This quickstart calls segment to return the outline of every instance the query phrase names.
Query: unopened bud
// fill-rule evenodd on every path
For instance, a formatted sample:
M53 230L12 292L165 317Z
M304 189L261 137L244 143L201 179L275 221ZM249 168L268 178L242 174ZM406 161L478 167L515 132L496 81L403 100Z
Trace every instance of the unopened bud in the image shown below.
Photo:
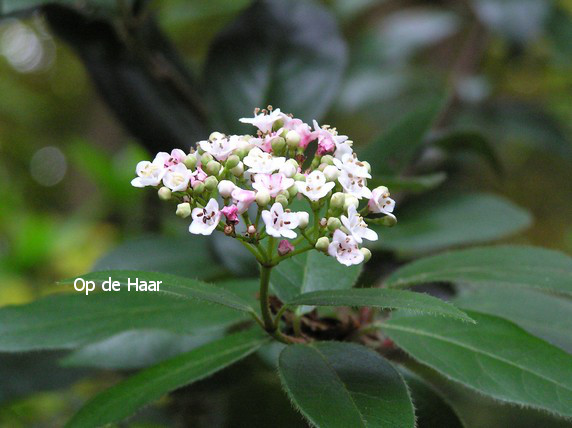
M284 122L283 119L277 119L273 124L272 130L275 131L277 131L284 126Z
M325 228L327 225L327 220L326 218L322 218L319 223L320 227Z
M247 233L251 236L254 236L256 233L256 227L253 225L249 225L247 229Z
M209 140L212 141L219 139L225 138L225 135L219 132L212 132L209 137Z
M218 180L217 178L213 176L210 176L206 178L204 184L207 191L211 192L217 188L218 184Z
M283 137L277 137L272 140L271 144L273 152L278 153L282 153L282 152L286 146L286 143Z
M231 173L235 176L237 177L241 177L243 175L244 171L244 166L242 162L239 162L237 166L231 169Z
M191 207L189 203L188 202L184 202L177 205L176 215L181 218L186 218L190 216L191 214Z
M295 173L294 180L297 181L304 181L306 180L306 176L304 174L298 173L296 175Z
M245 148L240 148L234 151L235 155L237 155L241 160L248 155L249 151L249 149Z
M185 166L189 169L194 170L197 164L197 158L196 154L190 154L185 157L184 162Z
M323 171L327 181L336 181L340 175L340 173L339 169L335 166L331 165L327 165L324 169Z
M232 192L236 187L234 183L228 180L223 180L218 183L218 189L219 193L223 198L227 198L230 197Z
M331 155L327 154L328 155L324 155L321 159L321 162L326 164L329 165L334 165L333 158Z
M327 252L330 243L328 238L326 237L322 237L318 239L315 245L315 248L319 251L323 252Z
M334 231L340 228L342 224L341 223L340 219L339 219L335 217L330 217L329 219L328 217L327 225L328 229L333 232Z
M328 165L324 163L322 163L318 166L318 170L323 172Z
M233 235L234 231L234 227L231 225L226 225L224 228L224 234L228 236Z
M192 187L193 187L193 191L198 195L202 194L205 190L205 186L203 182L198 181L194 183Z
M335 210L340 210L343 208L345 199L345 194L344 194L340 192L337 192L332 195L330 202L330 207Z
M264 207L268 205L271 199L271 197L269 193L266 189L261 189L263 190L259 190L256 194L256 202L260 207Z
M344 211L347 211L350 206L353 205L357 209L359 205L359 201L356 197L352 195L346 194L344 203L343 208Z
M299 145L301 138L299 133L293 130L290 130L286 135L286 142L289 148L295 148Z
M280 241L277 251L280 256L283 256L293 251L294 247L289 241L284 239Z
M306 228L309 222L309 213L302 211L298 212L297 213L299 223L298 227L302 230Z
M279 172L283 174L288 178L292 178L296 175L298 166L295 160L289 160L280 168Z
M297 187L298 186L294 185L287 189L288 190L288 194L289 198L292 198L297 195L298 191Z
M368 262L371 258L372 254L370 250L364 247L360 249L361 252L364 256L364 262Z
M281 194L279 194L275 199L277 203L279 203L285 208L288 206L289 202L287 197Z
M221 166L222 165L218 162L213 160L206 165L206 169L205 172L210 175L216 175L220 172Z
M214 160L213 156L212 155L208 153L205 153L201 155L201 163L204 169L204 167L209 163Z
M227 169L231 169L237 166L240 162L240 158L236 155L230 155L227 159L225 165L225 166Z
M170 200L172 196L172 192L169 188L165 187L161 187L158 191L158 195L160 199L165 201Z

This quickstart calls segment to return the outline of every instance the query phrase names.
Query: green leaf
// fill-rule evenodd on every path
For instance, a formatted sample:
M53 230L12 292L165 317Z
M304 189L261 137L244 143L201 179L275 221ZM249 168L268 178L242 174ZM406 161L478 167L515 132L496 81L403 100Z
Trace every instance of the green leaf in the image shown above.
M316 251L310 251L286 260L274 268L271 275L271 284L274 291L279 298L283 301L288 301L302 293L321 290L346 289L352 288L361 273L361 266L357 265L349 267L342 265L332 258L324 255Z
M109 423L119 421L131 415L140 408L158 399L168 392L206 377L244 358L256 350L263 344L268 341L268 337L259 327L249 331L236 333L213 342L142 371L130 378L107 390L95 397L74 416L67 426L72 427L96 427Z
M324 306L351 306L360 307L365 306L378 307L386 309L401 309L433 315L439 315L459 319L464 321L473 322L466 314L450 304L439 299L426 294L402 290L392 290L377 288L357 288L348 290L331 290L311 292L302 294L286 302L289 306L301 305Z
M385 283L386 287L405 287L417 284L433 282L449 282L479 285L527 287L568 294L572 294L572 258L560 252L536 247L504 245L500 246L482 247L448 252L414 261L397 270L388 277Z
M360 158L368 161L376 175L395 175L401 173L412 161L414 157L420 149L426 135L430 130L444 106L445 101L443 96L438 96L420 108L408 114L384 134L366 147L361 154Z
M400 366L399 371L403 377L410 391L414 405L417 427L435 427L458 428L463 428L463 424L459 416L450 405L437 390L428 382L414 373Z
M52 295L25 305L4 307L0 309L0 351L11 352L45 349L68 349L99 341L124 331L139 329L159 329L181 334L192 334L216 330L250 319L248 315L223 306L207 304L199 300L175 299L171 296L148 292L128 292L123 288L120 292L105 292L93 293L88 296L80 293ZM258 285L254 281L236 281L224 285L233 291L254 293Z
M391 192L405 191L419 193L428 191L436 188L442 184L446 180L447 176L445 172L438 172L436 173L418 176L406 177L385 176L387 177L375 177L368 181L368 186L372 188L383 185L389 188Z
M501 197L484 193L475 193L457 194L433 194L424 196L407 205L402 209L398 206L395 213L398 219L398 226L391 229L373 228L380 233L381 239L374 244L372 248L396 251L404 255L432 252L449 247L494 241L514 234L528 227L531 222L530 213Z
M477 131L465 130L456 130L441 136L432 141L432 144L441 148L452 154L467 152L479 155L488 162L495 172L499 174L503 172L503 167L490 141L481 133Z
M208 241L195 236L175 237L147 236L124 242L97 261L92 271L115 270L142 270L168 273L205 280L217 278L225 274L225 269L213 261L214 257L207 245Z
M454 300L456 304L464 308L500 317L511 321L533 334L572 354L572 299L552 295L530 289L514 289L495 286L487 286L479 285L478 288L465 291Z
M262 0L256 2L218 36L211 46L206 65L206 87L216 126L227 132L254 132L252 127L238 122L238 118L252 116L254 107L265 107L270 104L305 121L319 120L328 109L337 92L346 63L347 49L333 17L328 10L314 1L304 0Z
M130 281L133 285L136 280L149 282L153 281L157 282L162 281L159 291L152 293L168 295L174 297L188 299L196 299L218 304L237 310L246 312L253 313L254 311L250 304L232 292L216 286L196 280L168 274L140 271L118 270L91 272L80 277L87 281L93 281L97 284L102 284L103 281L111 280L119 282L122 287L128 287ZM73 284L75 279L70 279L60 282L63 284ZM134 284L131 288L135 293Z
M285 348L279 357L279 372L284 388L295 405L312 424L318 427L389 427L394 428L405 427L414 428L414 412L407 388L401 376L389 362L373 351L357 344L330 342L320 342L309 345L292 345Z
M509 321L475 312L467 312L471 317L477 321L476 325L464 323L452 323L442 318L430 317L421 315L409 316L398 315L385 323L383 328L392 340L414 358L438 371L449 378L497 399L543 409L566 416L572 416L572 356L558 348L531 335Z

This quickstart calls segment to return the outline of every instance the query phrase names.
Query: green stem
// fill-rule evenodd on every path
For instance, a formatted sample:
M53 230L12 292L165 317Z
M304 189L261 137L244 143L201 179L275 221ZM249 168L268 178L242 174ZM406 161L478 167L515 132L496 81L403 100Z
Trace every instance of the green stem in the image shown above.
M260 307L265 330L269 333L275 333L276 329L270 310L268 290L269 291L270 278L272 267L261 265L260 284L260 288L259 292L260 296Z
M308 246L310 247L306 247L296 250L295 250L283 256L278 256L277 258L273 259L271 265L275 265L289 258L305 252L313 249L315 247L313 246Z

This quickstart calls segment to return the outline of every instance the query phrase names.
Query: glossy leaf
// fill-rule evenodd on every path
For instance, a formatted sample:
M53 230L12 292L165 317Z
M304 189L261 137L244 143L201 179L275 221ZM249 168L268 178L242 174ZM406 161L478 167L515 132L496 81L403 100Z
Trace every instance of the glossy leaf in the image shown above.
M246 301L230 291L213 285L196 280L168 274L140 271L116 270L115 270L88 273L80 277L87 281L93 281L97 284L102 284L102 282L111 279L120 283L121 287L128 287L129 283L135 284L136 279L140 281L155 282L162 281L159 291L153 293L168 295L174 297L188 299L196 299L218 304L237 310L247 312L253 312L253 308ZM74 279L62 281L62 284L73 284ZM136 290L132 285L130 290Z
M281 262L277 267L273 269L271 276L271 284L274 291L279 298L283 301L289 301L300 294L313 291L338 289L350 289L354 285L360 274L362 266L356 265L349 267L342 265L334 259L326 256L316 251L309 251Z
M140 408L158 399L168 392L206 377L234 363L255 351L263 344L268 341L268 337L261 329L257 328L250 331L235 333L142 371L130 378L107 390L97 396L78 412L68 424L67 427L96 427L109 423L119 421L131 415Z
M572 299L553 295L530 289L500 287L480 285L474 289L464 292L455 299L455 304L467 309L477 311L510 320L532 334L541 338L563 349L572 354Z
M378 307L386 309L403 309L409 311L419 312L434 315L449 317L471 322L471 318L454 306L437 298L431 296L427 294L401 290L393 290L377 288L355 288L347 290L331 290L311 292L302 294L286 302L289 306L303 305L322 306L350 306L361 307L365 306Z
M283 386L293 403L312 424L318 427L372 427L411 428L415 425L413 408L407 388L401 376L391 364L377 353L362 346L348 343L326 342L319 342L311 345L294 345L286 347L282 352L279 359L279 372Z
M398 315L385 323L383 329L396 344L417 360L433 368L449 378L500 400L543 409L566 416L572 416L572 356L560 349L531 335L511 322L495 317L474 312L467 313L477 321L476 325L465 323L453 323L442 318L419 315L410 316Z
M208 247L208 241L200 237L188 236L176 238L172 237L148 236L124 242L97 261L92 270L96 271L115 270L141 270L157 272L163 272L205 280L219 277L225 273L224 269L214 262L214 258Z
M228 132L253 132L252 127L238 123L238 118L252 116L254 107L265 107L269 104L291 113L305 121L320 120L329 107L338 89L346 63L346 46L336 25L335 20L328 10L314 1L306 0L258 0L216 38L209 52L205 70L207 94L211 104L216 126Z
M528 227L531 222L530 213L501 197L484 193L471 193L457 194L431 194L418 199L402 208L397 207L395 213L397 215L399 227L388 229L374 228L380 232L381 238L371 247L395 251L405 255L435 251L449 247L494 241L514 234Z
M431 282L449 282L480 285L525 287L572 294L572 257L559 252L536 247L504 245L500 246L482 247L448 252L414 261L397 270L388 277L385 283L386 287L402 287Z
M360 159L367 159L376 175L393 175L401 173L405 167L411 163L414 157L420 149L426 135L436 120L444 105L444 97L437 97L422 107L408 114L379 138L366 147L360 155Z
M123 290L119 292L105 292L93 293L88 296L80 293L52 295L25 305L4 307L0 309L0 351L11 352L45 349L69 349L102 340L121 332L136 329L160 329L179 334L189 334L215 330L250 319L249 315L223 306L209 304L197 300L175 299L170 296L147 292L129 292ZM253 293L257 286L255 282L247 281L237 281L224 285L232 290Z

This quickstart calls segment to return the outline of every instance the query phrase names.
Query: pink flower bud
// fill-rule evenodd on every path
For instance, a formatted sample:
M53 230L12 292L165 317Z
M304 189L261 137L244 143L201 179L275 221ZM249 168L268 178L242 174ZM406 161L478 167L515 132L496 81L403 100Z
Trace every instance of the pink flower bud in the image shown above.
M284 239L285 240L281 240L278 246L278 253L281 257L293 251L294 247L289 241Z
M228 221L234 223L238 223L238 207L235 205L228 205L230 206L226 206L221 209L221 213L226 217Z

